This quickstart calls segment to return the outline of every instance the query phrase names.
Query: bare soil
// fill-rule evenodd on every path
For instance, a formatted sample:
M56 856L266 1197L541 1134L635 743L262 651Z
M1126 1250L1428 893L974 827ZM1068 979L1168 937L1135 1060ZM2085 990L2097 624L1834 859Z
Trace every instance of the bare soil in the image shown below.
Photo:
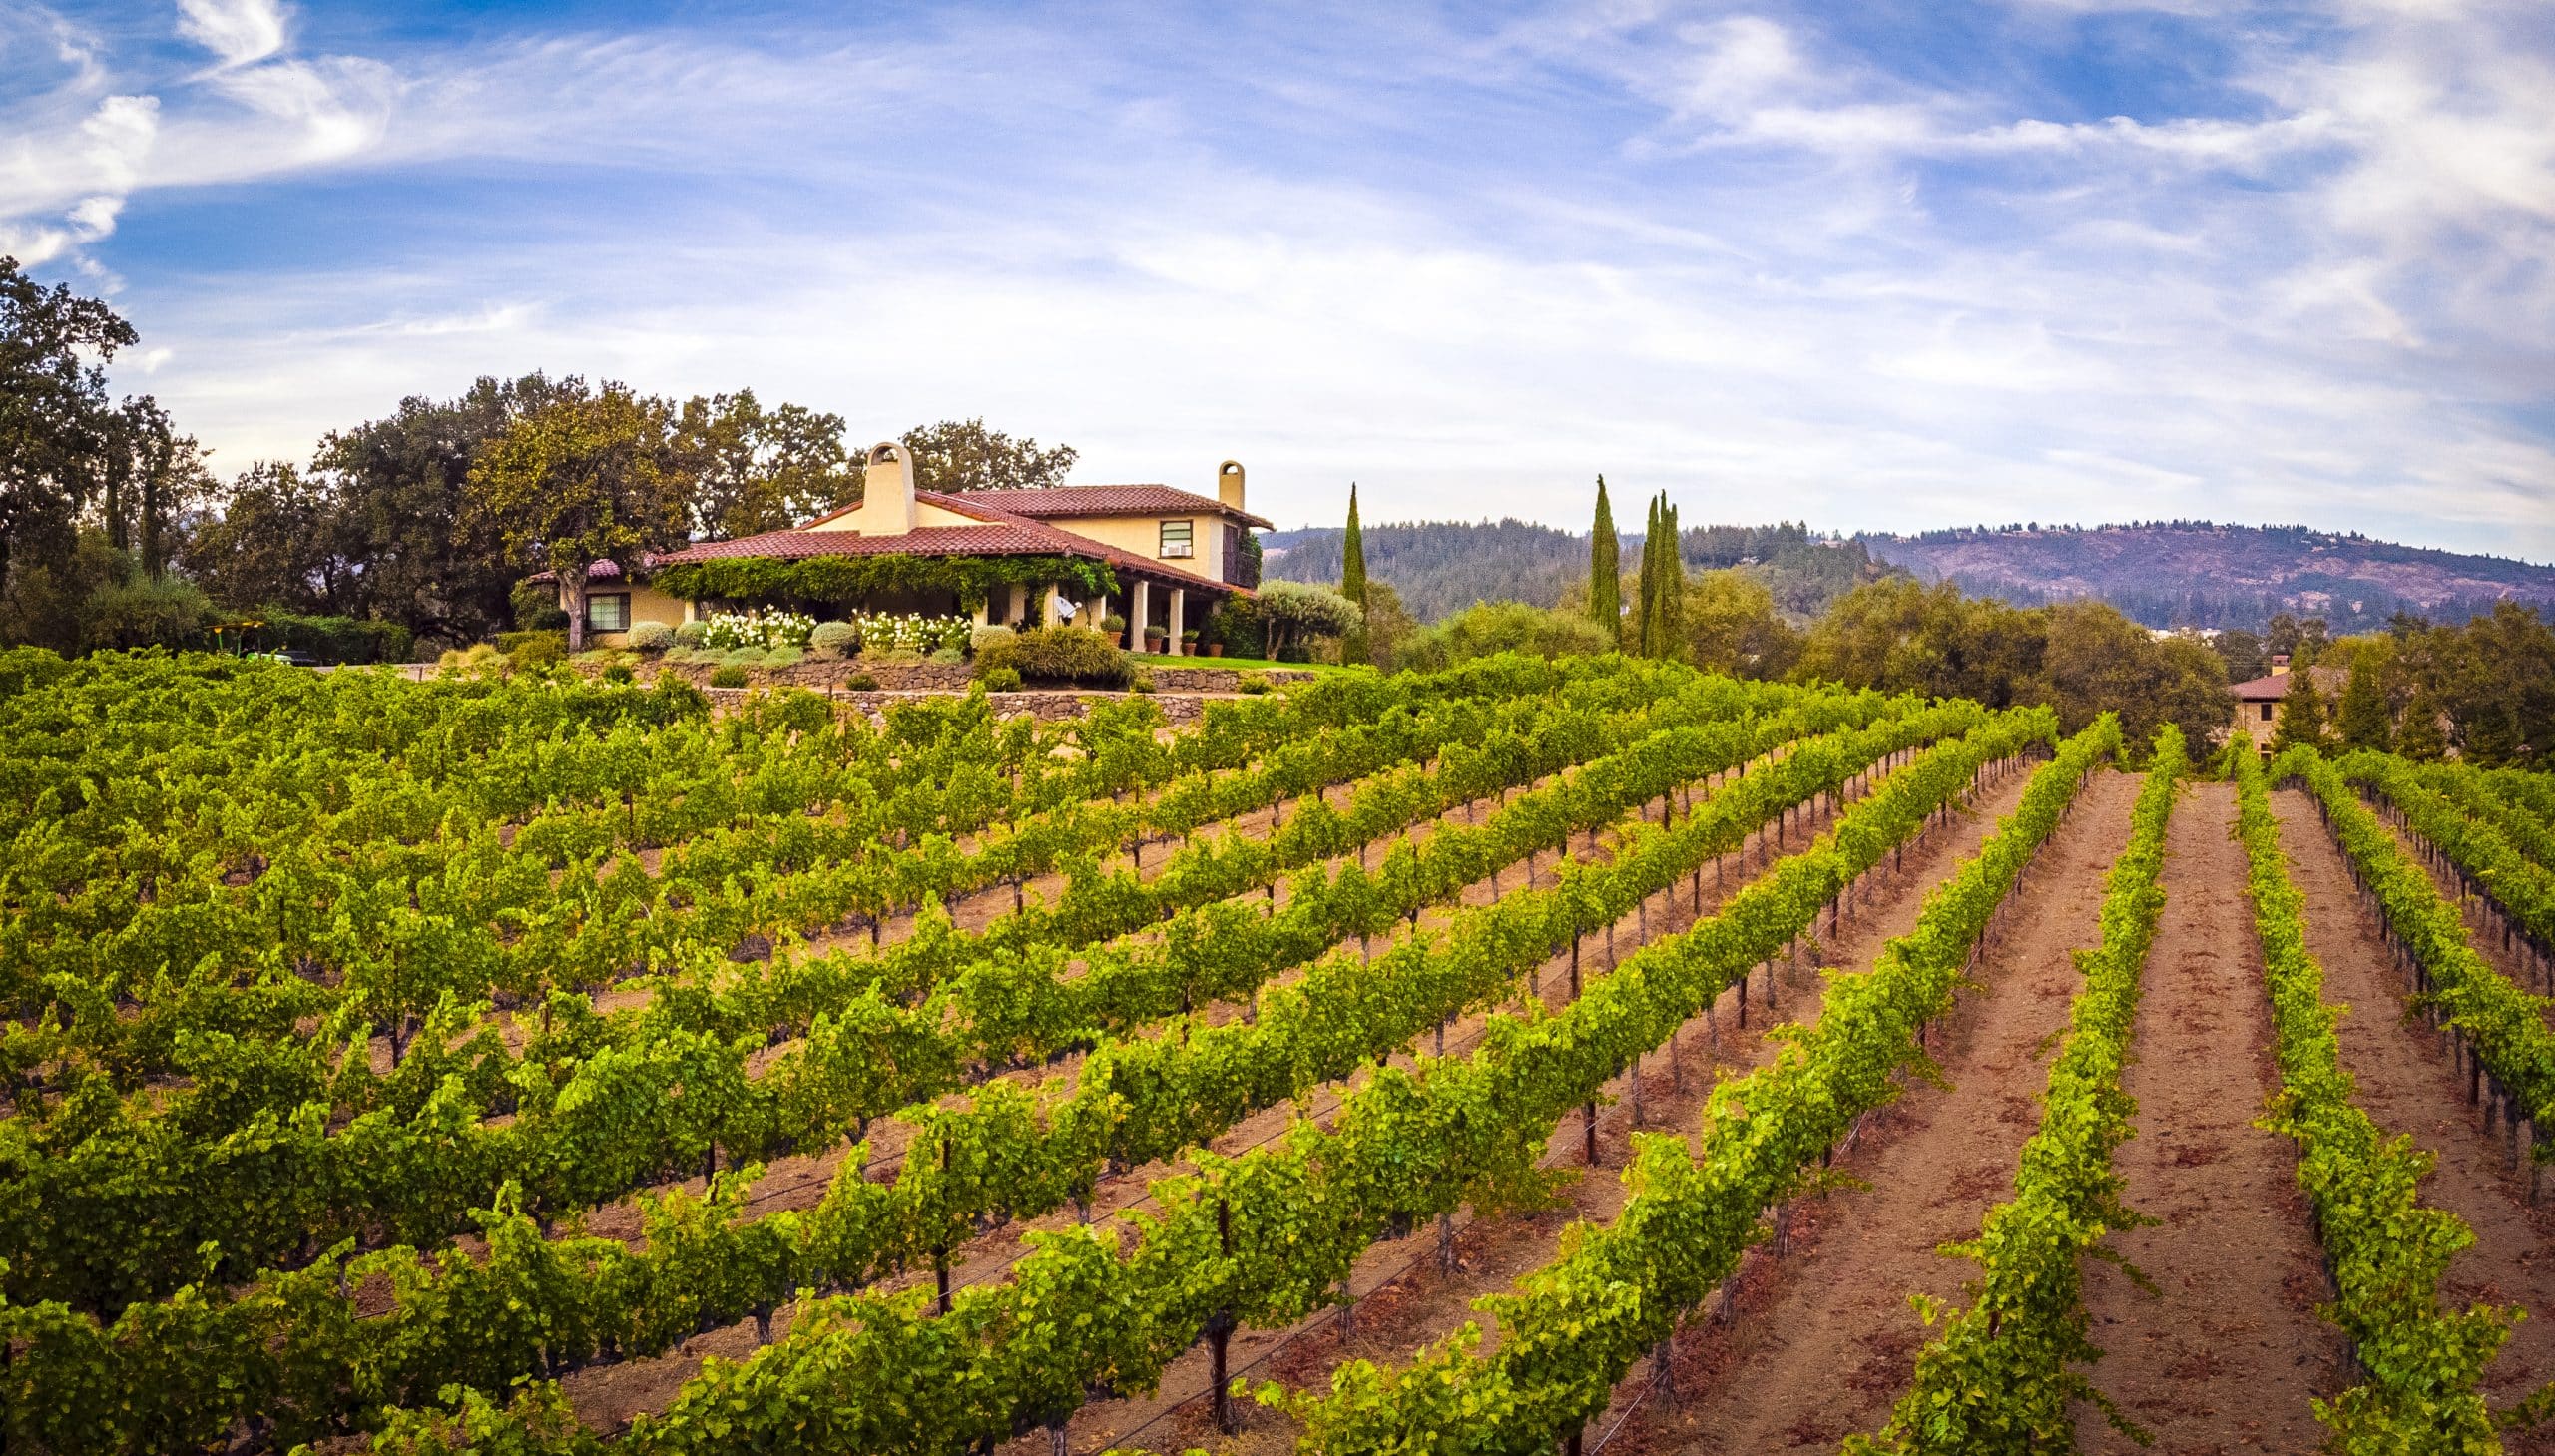
M2137 1102L2134 1138L2114 1154L2129 1208L2159 1223L2113 1232L2107 1243L2156 1284L2151 1294L2110 1263L2086 1260L2084 1294L2092 1342L2105 1353L2088 1377L2154 1438L2159 1456L2316 1449L2325 1436L2308 1403L2345 1385L2343 1339L2313 1311L2329 1293L2296 1176L2295 1145L2252 1124L2278 1079L2268 1056L2273 1034L2246 889L2247 859L2233 836L2236 802L2232 784L2193 785L2174 811L2163 878L2167 898L2148 961L2126 1090ZM2124 1453L2140 1449L2088 1404L2078 1412L2079 1450Z
M2409 1136L2438 1161L2421 1189L2424 1202L2457 1214L2474 1230L2476 1241L2452 1263L2441 1289L2443 1303L2459 1308L2472 1301L2521 1306L2528 1312L2485 1375L2484 1390L2496 1408L2509 1406L2555 1376L2555 1255L2547 1247L2555 1222L2547 1206L2529 1207L2525 1176L2513 1168L2505 1131L2485 1132L2479 1111L2467 1102L2442 1037L2405 1009L2405 986L2393 968L2376 916L2359 901L2342 854L2320 822L2312 799L2298 789L2272 795L2296 881L2306 897L2307 945L2326 971L2326 999L2354 1008L2337 1028L2343 1062L2356 1079L2358 1103L2384 1130ZM2555 1453L2555 1428L2507 1436L2506 1449L2514 1453Z

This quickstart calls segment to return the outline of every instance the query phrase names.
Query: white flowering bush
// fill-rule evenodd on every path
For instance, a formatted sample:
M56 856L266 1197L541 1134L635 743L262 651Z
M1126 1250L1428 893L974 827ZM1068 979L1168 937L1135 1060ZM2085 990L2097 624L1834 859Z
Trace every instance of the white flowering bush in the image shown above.
M851 620L858 626L858 640L864 652L910 652L924 655L950 649L964 650L969 646L975 629L972 621L966 617L881 613L855 615Z
M768 650L779 648L804 649L815 628L815 619L801 613L779 612L718 613L707 617L700 646L709 650L726 651L742 648Z

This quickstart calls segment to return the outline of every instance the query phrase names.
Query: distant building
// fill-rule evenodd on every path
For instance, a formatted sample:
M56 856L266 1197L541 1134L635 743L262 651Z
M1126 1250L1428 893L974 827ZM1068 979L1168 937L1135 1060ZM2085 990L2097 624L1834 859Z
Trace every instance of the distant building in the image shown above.
M2231 686L2228 691L2234 702L2230 732L2240 728L2252 735L2259 750L2268 756L2270 739L2277 722L2279 705L2291 686L2289 655L2281 654L2273 656L2273 671L2269 675ZM2341 668L2317 666L2306 669L2330 713L2348 680L2347 670Z
M670 567L733 558L802 561L818 557L1058 558L1104 565L1117 580L1117 594L1086 597L1069 583L1010 584L971 608L978 624L1097 622L1114 610L1127 617L1130 644L1141 645L1148 624L1168 628L1168 650L1180 652L1180 634L1225 598L1251 595L1258 584L1257 563L1246 548L1246 533L1273 523L1246 510L1243 466L1223 461L1212 498L1154 483L943 493L917 489L906 447L884 442L867 452L863 501L787 529L731 540L701 542L633 564L598 561L589 570L586 628L590 640L613 646L635 621L693 621L718 604L678 598L651 584ZM839 609L951 615L969 609L954 590L898 590L831 605Z

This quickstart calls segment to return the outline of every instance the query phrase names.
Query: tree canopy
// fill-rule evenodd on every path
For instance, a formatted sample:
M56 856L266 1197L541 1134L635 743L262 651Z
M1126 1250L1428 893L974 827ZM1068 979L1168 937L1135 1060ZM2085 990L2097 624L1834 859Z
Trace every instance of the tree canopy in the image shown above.
M686 501L681 479L670 467L669 419L664 405L611 382L590 393L572 379L562 397L522 416L486 448L469 473L469 518L502 541L508 559L522 567L556 573L566 601L570 647L582 647L587 579L591 563L604 559L634 563L645 550L675 548L685 541Z
M1031 437L1016 438L987 427L981 416L963 420L947 420L910 429L900 439L912 455L919 487L942 492L1051 487L1062 485L1079 452L1067 444L1043 448Z

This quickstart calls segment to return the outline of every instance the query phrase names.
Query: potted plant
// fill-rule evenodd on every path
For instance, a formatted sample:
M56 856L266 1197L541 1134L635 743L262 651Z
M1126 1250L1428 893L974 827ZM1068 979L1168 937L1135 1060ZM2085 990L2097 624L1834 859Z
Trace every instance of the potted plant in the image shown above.
M1183 631L1180 638L1182 655L1196 656L1200 633L1195 628Z
M1222 658L1226 646L1220 641L1205 644L1205 654L1210 658Z
M1127 619L1122 615L1112 613L1104 618L1101 625L1102 631L1110 637L1113 645L1121 648L1126 647Z
M1159 654L1164 650L1164 644L1168 636L1168 629L1163 624L1149 624L1144 631L1145 647L1148 652Z

